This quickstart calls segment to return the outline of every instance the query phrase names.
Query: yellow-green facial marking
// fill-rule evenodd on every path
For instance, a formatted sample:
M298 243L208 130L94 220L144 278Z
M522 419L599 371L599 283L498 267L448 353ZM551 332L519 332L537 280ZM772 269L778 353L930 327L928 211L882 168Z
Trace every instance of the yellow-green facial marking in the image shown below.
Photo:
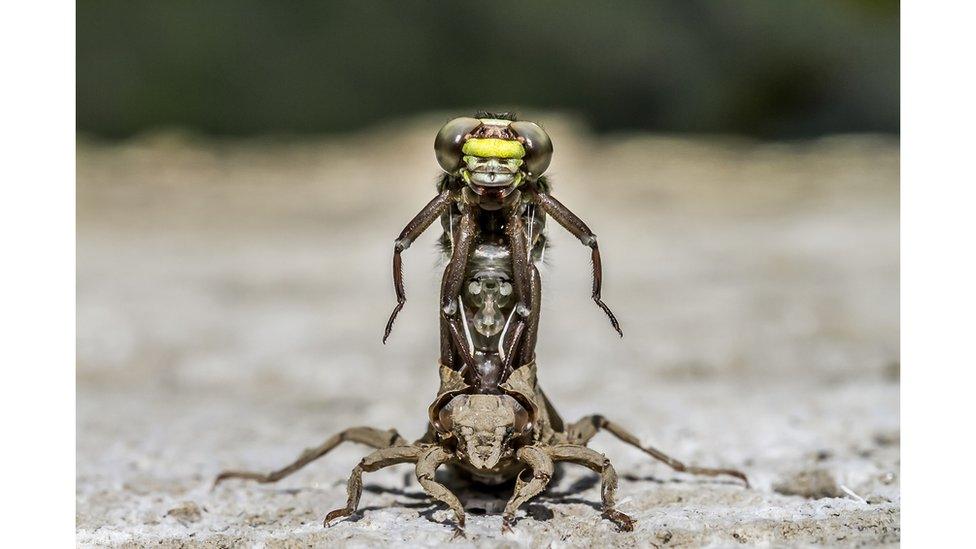
M493 138L473 138L467 140L462 147L462 152L466 155L475 156L483 158L515 158L520 159L525 156L525 150L522 144L517 141Z

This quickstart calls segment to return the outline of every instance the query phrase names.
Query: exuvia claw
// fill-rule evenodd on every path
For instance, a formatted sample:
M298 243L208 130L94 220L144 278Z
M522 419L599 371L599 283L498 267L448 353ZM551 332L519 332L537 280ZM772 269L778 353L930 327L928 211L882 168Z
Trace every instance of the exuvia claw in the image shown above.
M349 510L345 508L341 508L328 513L323 521L323 526L327 528L332 526L332 521L341 518L348 516L352 514Z

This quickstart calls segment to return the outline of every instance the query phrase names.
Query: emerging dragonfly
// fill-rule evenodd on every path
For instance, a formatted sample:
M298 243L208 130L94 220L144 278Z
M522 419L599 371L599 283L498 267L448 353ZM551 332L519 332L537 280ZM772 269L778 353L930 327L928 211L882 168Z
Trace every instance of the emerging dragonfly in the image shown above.
M591 250L593 272L592 299L607 315L614 329L623 336L616 317L601 298L602 264L596 236L581 219L551 195L551 186L544 174L549 165L553 149L551 139L539 125L519 120L510 113L479 112L474 118L464 117L451 120L438 131L434 145L438 165L445 171L438 185L438 194L405 226L394 245L393 274L397 303L385 328L383 342L389 337L396 317L406 302L401 254L439 217L444 230L440 241L450 259L443 275L441 290L441 364L456 370L467 364L495 380L504 379L512 368L533 361L540 309L541 289L536 262L540 260L547 244L544 232L547 213ZM459 344L462 339L468 344L469 354ZM495 360L491 365L480 358Z

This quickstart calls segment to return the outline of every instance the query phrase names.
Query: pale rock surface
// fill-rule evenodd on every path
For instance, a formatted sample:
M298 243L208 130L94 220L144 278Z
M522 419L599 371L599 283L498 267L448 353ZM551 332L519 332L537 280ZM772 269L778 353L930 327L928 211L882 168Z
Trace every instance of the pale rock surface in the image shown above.
M378 342L393 299L388 273L392 239L430 196L437 171L429 145L440 118L421 119L345 137L308 140L213 142L170 133L113 146L81 140L78 152L78 346L77 539L81 546L413 547L447 545L494 547L809 545L897 545L900 538L899 439L898 142L876 137L841 137L793 144L635 136L592 137L570 120L542 115L557 146L552 169L556 193L599 233L606 277L604 294L627 334L620 341L589 297L588 252L555 225L543 275L544 305L539 351L540 380L566 420L599 411L686 463L743 468L754 485L678 474L603 433L590 446L608 454L620 474L620 507L639 521L635 533L618 533L599 514L599 484L590 472L570 466L548 493L528 504L512 535L501 536L499 511L507 494L459 489L470 514L466 539L452 541L447 512L426 498L406 465L367 475L360 515L324 530L321 518L344 502L346 477L367 449L349 444L275 486L231 481L211 491L212 477L224 467L270 470L348 425L396 427L407 437L419 436L436 384L436 226L405 254L408 301L388 346Z

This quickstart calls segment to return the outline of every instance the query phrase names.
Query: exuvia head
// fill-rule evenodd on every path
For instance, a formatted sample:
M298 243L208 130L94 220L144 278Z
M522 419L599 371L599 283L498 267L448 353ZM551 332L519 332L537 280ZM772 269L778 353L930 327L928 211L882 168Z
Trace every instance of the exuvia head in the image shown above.
M514 120L514 116L506 114L479 113L478 118L463 117L453 119L443 126L436 136L434 147L438 163L446 172L461 176L467 185L478 195L506 196L526 180L534 180L541 176L549 166L552 154L552 143L546 132L535 123Z
M508 458L514 455L515 449L510 441L528 434L532 428L529 412L513 396L505 395L473 394L455 396L448 404L438 411L436 427L443 433L453 435L458 440L458 452L465 456L470 464L479 469L489 471L495 468L503 458Z

